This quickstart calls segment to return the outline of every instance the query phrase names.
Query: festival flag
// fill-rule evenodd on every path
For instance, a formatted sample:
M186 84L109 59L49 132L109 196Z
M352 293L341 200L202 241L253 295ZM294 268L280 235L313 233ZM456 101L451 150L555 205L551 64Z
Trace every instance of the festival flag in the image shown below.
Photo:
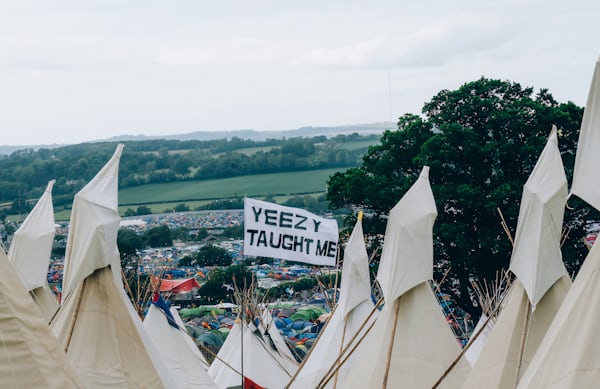
M338 239L338 230L337 221L320 217L301 209L283 206L253 199L244 198L244 255L261 256L308 263L316 265L334 266L336 262Z
M158 292L155 292L152 299L152 303L163 312L167 320L169 325L179 330L179 326L177 324L175 319L170 311L168 306L162 297Z

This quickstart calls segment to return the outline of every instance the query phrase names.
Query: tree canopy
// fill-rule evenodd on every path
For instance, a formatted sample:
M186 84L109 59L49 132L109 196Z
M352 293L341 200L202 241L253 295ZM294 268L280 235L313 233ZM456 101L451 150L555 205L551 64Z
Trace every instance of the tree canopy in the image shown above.
M500 210L512 234L516 227L522 188L532 170L554 123L559 129L559 144L569 181L572 176L577 140L583 109L570 102L558 103L547 90L534 91L513 82L482 78L465 84L454 90L442 90L423 106L422 116L407 114L399 118L397 131L384 132L379 145L371 146L360 166L334 175L329 179L327 196L332 207L354 207L369 210L363 222L365 233L381 237L385 229L386 215L416 179L423 165L431 166L430 180L438 208L438 216L434 228L436 272L448 271L454 285L442 285L445 291L454 294L465 311L477 313L470 300L470 278L494 279L497 270L508 267L511 251L511 244L501 224ZM566 211L565 224L571 228L568 240L563 248L563 256L570 271L580 263L586 252L581 238L585 232L583 225L591 209L575 206L576 211Z

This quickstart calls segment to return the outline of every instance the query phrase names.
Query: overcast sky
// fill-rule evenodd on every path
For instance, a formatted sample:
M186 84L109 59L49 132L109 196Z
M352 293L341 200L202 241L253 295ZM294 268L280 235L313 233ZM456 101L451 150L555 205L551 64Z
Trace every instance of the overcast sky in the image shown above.
M419 114L424 103L442 89L452 89L482 76L518 82L522 85L548 89L558 101L585 105L594 65L600 53L600 0L505 0L501 1L433 0L320 1L252 0L139 0L21 0L3 2L0 19L0 145L74 143L126 134L164 135L202 130L231 130L240 129L279 130L310 126L328 126L388 121L408 112Z

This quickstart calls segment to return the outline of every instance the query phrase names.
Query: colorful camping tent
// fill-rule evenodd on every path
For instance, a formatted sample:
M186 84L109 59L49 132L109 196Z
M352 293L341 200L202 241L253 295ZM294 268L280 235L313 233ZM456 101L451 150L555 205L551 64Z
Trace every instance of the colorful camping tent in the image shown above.
M178 279L174 280L162 279L160 286L160 292L170 292L174 294L190 292L194 289L198 289L201 287L198 283L195 278L190 278L186 279Z

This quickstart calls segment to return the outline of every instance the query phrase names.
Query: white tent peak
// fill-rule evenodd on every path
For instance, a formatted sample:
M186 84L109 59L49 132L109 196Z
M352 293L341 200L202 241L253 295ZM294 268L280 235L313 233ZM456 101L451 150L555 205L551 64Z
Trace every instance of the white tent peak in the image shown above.
M436 207L428 176L429 167L425 166L417 180L390 212L385 235L379 271L377 277L388 305L407 291L422 282L432 279L433 275L433 243L432 228L437 215Z
M531 304L535 307L544 295L557 280L566 273L562 260L560 241L564 211L567 195L567 181L558 145L556 134L556 127L553 127L551 134L530 176L524 186L523 190L514 246L511 259L510 270L518 277L527 293Z
M53 180L48 183L47 188L15 234L8 253L9 258L20 277L26 289L30 291L47 285L47 274L56 228L55 230L54 212L52 202L52 195L51 191L55 181Z
M346 245L344 252L344 260L342 272L342 279L339 305L337 309L341 309L345 318L350 312L364 301L370 299L370 284L369 279L368 256L365 245L361 220L358 220Z
M600 188L597 184L600 180L600 169L597 168L600 164L600 133L600 58L596 63L582 120L578 142L577 151L575 162L571 192L579 197L600 211Z
M121 272L119 256L116 241L116 235L119 227L120 217L118 210L118 175L119 163L123 145L119 144L112 157L90 182L75 195L72 211L65 258L65 266L63 278L63 298L67 297L79 283L96 270L111 266L117 285L121 285Z

